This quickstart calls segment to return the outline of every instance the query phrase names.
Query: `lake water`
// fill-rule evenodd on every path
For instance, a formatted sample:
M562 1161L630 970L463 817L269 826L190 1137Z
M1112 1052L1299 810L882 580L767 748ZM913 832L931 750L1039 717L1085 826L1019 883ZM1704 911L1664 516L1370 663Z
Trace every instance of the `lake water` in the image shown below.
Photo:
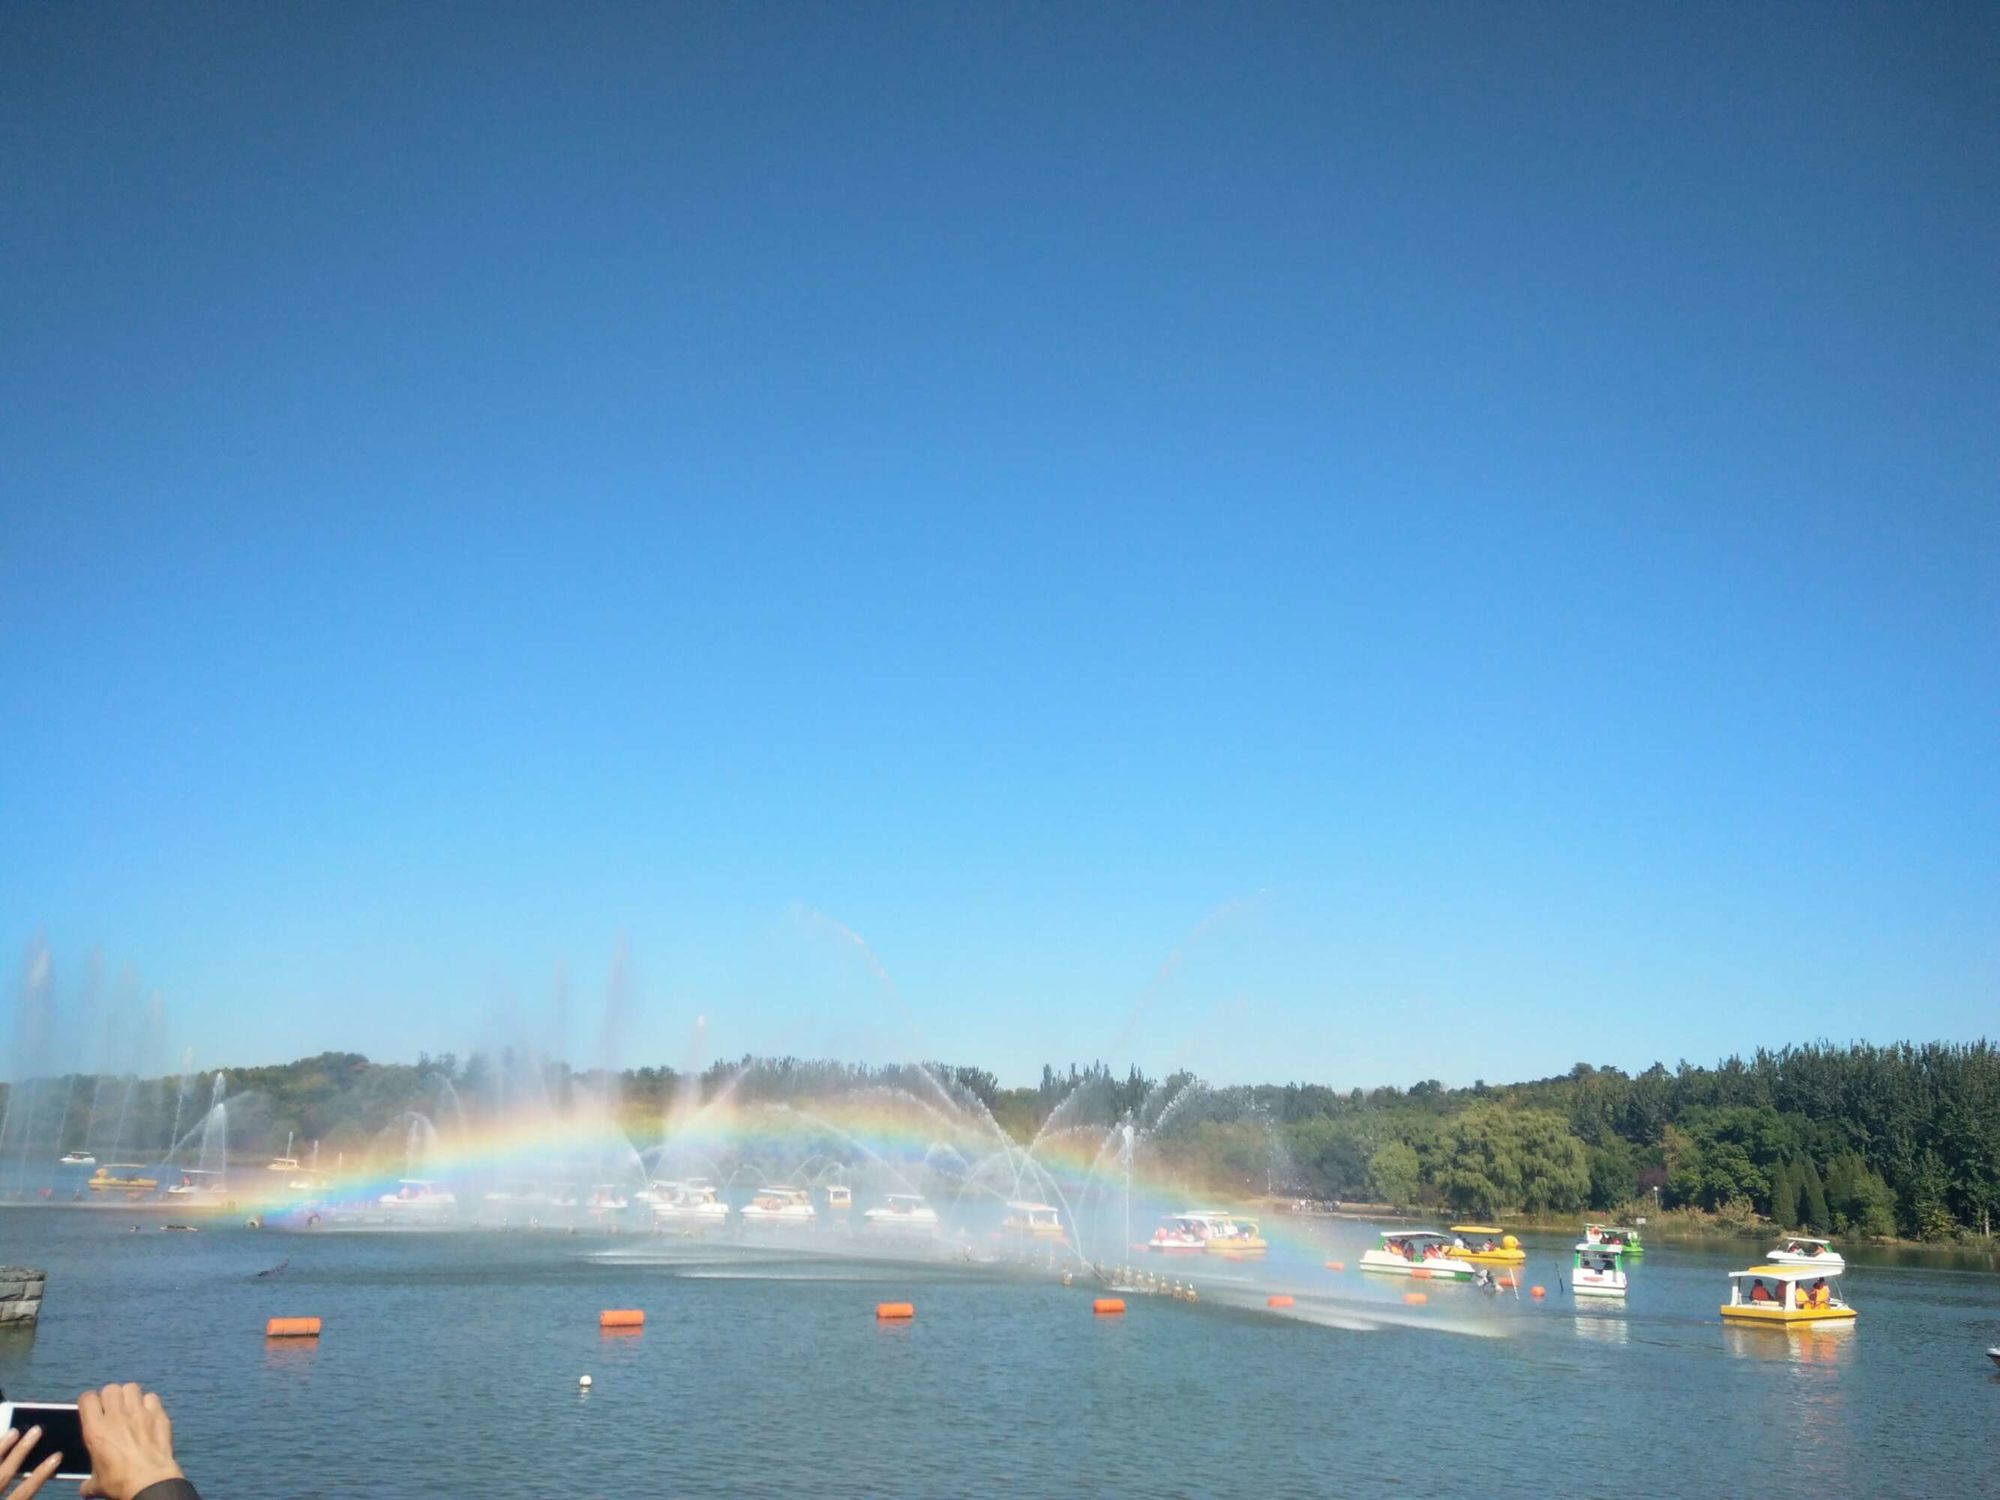
M1648 1246L1625 1306L1580 1307L1558 1288L1569 1263L1564 1241L1528 1235L1527 1281L1547 1286L1543 1302L1433 1283L1421 1308L1401 1302L1412 1283L1355 1272L1365 1226L1329 1221L1288 1226L1265 1264L1163 1268L1198 1281L1199 1303L1132 1295L1124 1318L1093 1317L1089 1288L1032 1268L792 1254L717 1242L540 1232L257 1231L216 1222L193 1234L162 1232L158 1214L0 1208L0 1261L46 1267L50 1289L38 1331L0 1335L0 1386L16 1398L72 1399L85 1384L133 1378L163 1391L189 1473L210 1497L667 1495L759 1492L820 1495L1413 1493L1577 1496L1629 1493L1784 1496L2000 1494L1993 1450L2000 1382L1983 1349L2000 1341L2000 1277L1987 1270L1895 1263L1857 1265L1845 1283L1859 1321L1835 1332L1723 1328L1724 1271L1750 1263L1744 1248ZM320 1315L318 1342L265 1342L266 1317ZM641 1307L648 1324L636 1337L599 1334L598 1311ZM885 1297L915 1302L913 1323L878 1325L873 1306ZM1298 1298L1288 1315L1264 1309L1274 1290Z

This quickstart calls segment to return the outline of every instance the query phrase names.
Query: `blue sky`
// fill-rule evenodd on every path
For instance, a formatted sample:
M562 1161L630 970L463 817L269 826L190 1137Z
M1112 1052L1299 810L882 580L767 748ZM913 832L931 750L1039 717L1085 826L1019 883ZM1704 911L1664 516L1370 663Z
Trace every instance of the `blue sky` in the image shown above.
M337 1046L395 1058L521 1036L642 1063L745 1050L978 1060L1011 1080L1094 1055L1236 1079L1470 1082L1807 1040L1981 1035L2000 991L2000 23L1991 7L800 7L9 7L0 17L7 359L0 363L0 642L10 710L0 744L0 940L51 946L58 1003L83 1016L93 949L208 1063L251 1063Z

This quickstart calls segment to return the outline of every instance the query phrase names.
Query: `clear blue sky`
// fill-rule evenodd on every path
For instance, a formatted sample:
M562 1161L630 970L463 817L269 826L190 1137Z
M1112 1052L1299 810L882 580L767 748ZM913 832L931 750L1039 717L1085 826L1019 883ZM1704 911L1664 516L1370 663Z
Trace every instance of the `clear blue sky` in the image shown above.
M19 952L44 931L71 1007L93 948L161 994L176 1045L234 1064L341 1046L393 1058L552 1029L627 1061L682 1061L698 1013L712 1048L981 1061L1011 1080L1098 1054L1233 1079L1491 1080L1824 1037L1977 1036L2000 1000L2000 19L1993 6L115 7L50 4L0 10L0 267L7 353L0 365L0 939ZM620 935L630 944L626 999L600 1023Z

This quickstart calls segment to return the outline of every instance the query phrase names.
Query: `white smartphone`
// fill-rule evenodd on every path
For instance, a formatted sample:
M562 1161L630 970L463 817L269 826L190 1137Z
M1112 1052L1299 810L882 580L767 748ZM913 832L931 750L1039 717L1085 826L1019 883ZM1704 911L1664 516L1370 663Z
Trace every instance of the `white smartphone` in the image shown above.
M84 1443L78 1408L74 1403L51 1403L0 1401L0 1431L11 1429L24 1434L32 1427L39 1426L42 1430L39 1438L16 1472L25 1475L50 1454L58 1451L63 1455L55 1477L82 1480L90 1475L92 1466Z

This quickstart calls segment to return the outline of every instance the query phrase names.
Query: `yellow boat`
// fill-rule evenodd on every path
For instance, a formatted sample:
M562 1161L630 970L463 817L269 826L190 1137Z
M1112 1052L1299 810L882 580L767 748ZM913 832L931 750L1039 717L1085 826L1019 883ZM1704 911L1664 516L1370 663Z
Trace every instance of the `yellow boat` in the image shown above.
M1240 1219L1218 1211L1205 1211L1189 1216L1200 1219L1204 1226L1204 1252L1231 1258L1262 1257L1268 1250L1268 1244L1261 1235L1259 1224L1255 1220Z
M111 1191L142 1192L156 1189L159 1185L157 1178L140 1176L114 1176L113 1173L134 1173L144 1171L144 1167L138 1164L113 1164L98 1167L88 1180L86 1186L93 1191Z
M1002 1234L1027 1238L1058 1240L1065 1237L1058 1209L1052 1205L1021 1200L1007 1202L1007 1213L1000 1226Z
M1730 1274L1731 1299L1719 1308L1724 1321L1741 1324L1760 1324L1786 1327L1855 1319L1857 1312L1836 1294L1832 1285L1841 1273L1834 1269L1765 1264Z
M1461 1243L1454 1244L1447 1252L1450 1257L1475 1263L1488 1264L1515 1265L1525 1263L1526 1255L1516 1237L1495 1226L1473 1225L1452 1225L1450 1233L1461 1238Z

